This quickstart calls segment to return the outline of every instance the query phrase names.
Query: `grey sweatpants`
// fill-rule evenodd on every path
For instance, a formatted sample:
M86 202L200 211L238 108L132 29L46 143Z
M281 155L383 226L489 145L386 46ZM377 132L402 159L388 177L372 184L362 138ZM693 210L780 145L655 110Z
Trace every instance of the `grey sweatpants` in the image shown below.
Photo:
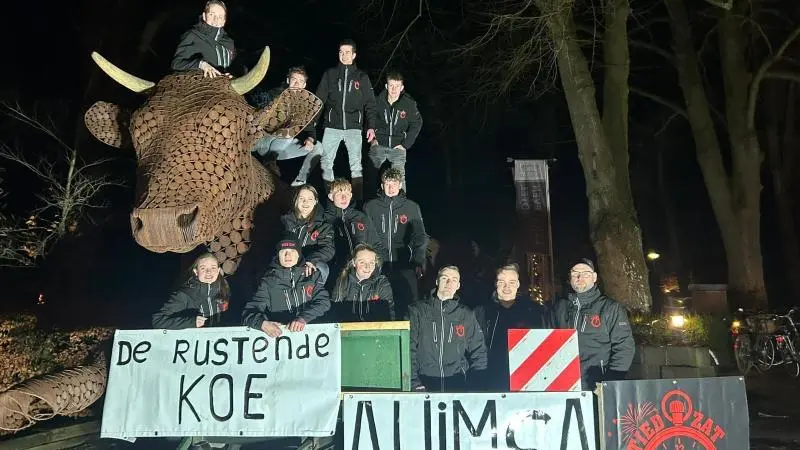
M351 178L362 178L362 166L361 162L363 137L361 129L355 129L345 130L330 128L325 128L322 143L323 151L321 161L323 176L324 180L330 182L334 180L333 167L340 143L344 141L347 150L349 163L351 174Z

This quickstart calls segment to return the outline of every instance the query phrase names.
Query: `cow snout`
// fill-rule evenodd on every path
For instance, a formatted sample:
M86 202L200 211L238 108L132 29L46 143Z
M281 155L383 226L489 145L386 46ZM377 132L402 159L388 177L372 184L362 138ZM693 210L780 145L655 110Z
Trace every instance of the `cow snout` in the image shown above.
M159 252L171 251L176 252L183 252L191 250L196 245L198 226L202 213L200 205L196 204L165 208L136 208L131 214L131 222L132 230L135 240L142 246L152 251Z

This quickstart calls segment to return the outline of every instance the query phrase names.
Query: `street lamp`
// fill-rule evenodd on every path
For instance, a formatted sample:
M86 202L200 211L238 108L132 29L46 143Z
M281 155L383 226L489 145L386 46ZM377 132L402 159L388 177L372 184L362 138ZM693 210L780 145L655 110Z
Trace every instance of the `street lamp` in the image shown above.
M647 259L651 261L654 261L660 258L660 254L653 250L650 250L646 255Z

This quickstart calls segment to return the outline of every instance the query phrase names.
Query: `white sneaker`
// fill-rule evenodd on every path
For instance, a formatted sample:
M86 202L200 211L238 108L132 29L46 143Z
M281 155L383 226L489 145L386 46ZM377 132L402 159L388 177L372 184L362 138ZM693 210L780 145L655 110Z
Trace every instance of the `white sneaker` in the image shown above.
M292 187L297 187L306 184L306 182L301 180L295 179L291 184Z

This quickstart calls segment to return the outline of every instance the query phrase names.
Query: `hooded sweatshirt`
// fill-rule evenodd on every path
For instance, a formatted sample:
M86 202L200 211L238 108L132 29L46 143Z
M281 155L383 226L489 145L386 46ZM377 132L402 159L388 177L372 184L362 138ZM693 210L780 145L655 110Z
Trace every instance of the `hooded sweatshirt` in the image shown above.
M593 389L595 382L617 378L628 371L634 357L635 343L625 309L616 301L602 294L596 285L585 293L569 293L568 298L557 301L553 311L553 325L557 328L572 328L577 330L583 383L585 389Z
M308 261L314 263L322 262L327 263L333 259L335 251L332 226L324 220L318 212L311 221L307 221L297 218L293 212L282 216L281 221L288 236L298 241L302 247L303 258Z
M229 309L229 299L224 299L220 297L221 278L213 283L204 283L193 276L185 285L171 295L170 299L163 305L161 309L152 315L152 325L154 329L183 329L196 327L196 317L201 316L208 318L203 327L218 326L222 323L223 313Z
M487 356L483 333L473 311L459 303L458 295L450 300L440 301L434 290L427 299L409 305L410 335L410 342L412 389L422 385L421 377L425 377L443 379L457 375L468 377L487 368Z
M287 324L296 319L303 319L306 323L310 323L325 314L331 308L328 294L320 280L319 271L314 271L308 278L304 274L304 267L301 260L293 268L285 268L275 259L262 280L252 300L245 305L243 313L243 324L252 328L259 329L264 321L270 321Z
M389 321L395 320L395 311L392 290L387 277L381 274L379 268L376 267L371 276L364 280L359 280L356 275L355 270L351 268L345 279L339 279L332 293L332 307L339 322L366 322Z
M202 20L182 35L172 61L172 70L179 71L197 70L201 61L205 61L221 72L225 72L236 55L233 41L227 34L223 28L210 26Z
M384 262L398 263L405 263L415 266L423 266L426 260L429 241L419 207L415 202L407 198L402 189L396 197L387 197L381 189L376 199L371 200L365 204L364 211L376 228L383 246L381 257Z

